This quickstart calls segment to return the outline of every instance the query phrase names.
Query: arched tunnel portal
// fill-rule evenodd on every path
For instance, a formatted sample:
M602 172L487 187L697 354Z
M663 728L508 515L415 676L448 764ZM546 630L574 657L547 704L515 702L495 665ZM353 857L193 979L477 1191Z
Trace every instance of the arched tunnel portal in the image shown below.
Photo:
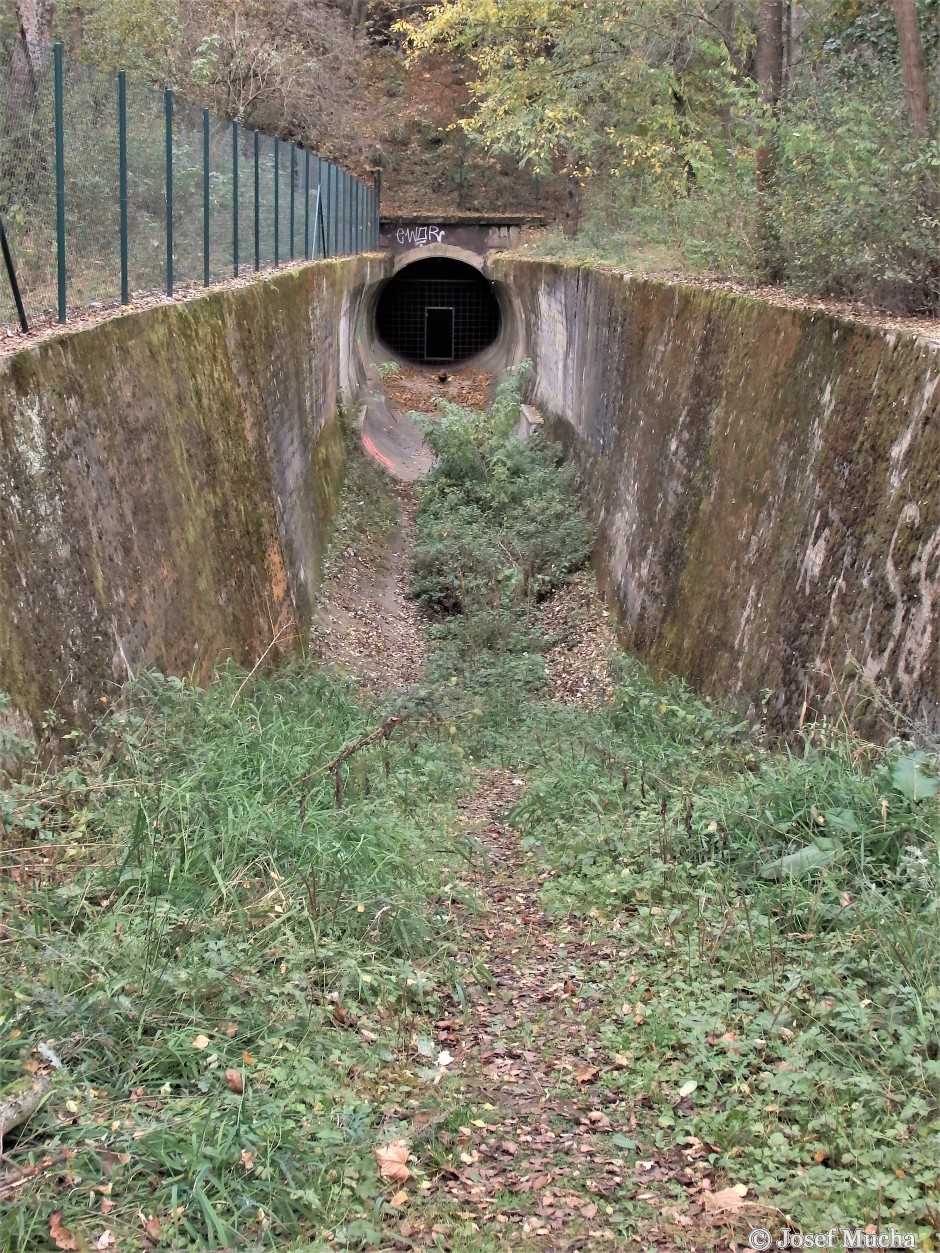
M492 283L472 265L454 258L437 256L419 259L401 268L382 289L375 306L375 337L382 346L395 356L410 362L429 365L461 362L477 356L493 346L499 340L503 326L503 314Z

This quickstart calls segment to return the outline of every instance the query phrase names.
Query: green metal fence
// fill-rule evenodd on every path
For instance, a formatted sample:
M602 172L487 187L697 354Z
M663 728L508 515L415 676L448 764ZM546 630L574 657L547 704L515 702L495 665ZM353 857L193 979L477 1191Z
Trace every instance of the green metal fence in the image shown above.
M121 304L160 292L170 295L296 261L363 252L378 245L378 190L300 145L265 135L141 83L93 69L66 56L60 44L32 62L20 41L0 39L0 222L0 335L52 321L65 322L87 310Z

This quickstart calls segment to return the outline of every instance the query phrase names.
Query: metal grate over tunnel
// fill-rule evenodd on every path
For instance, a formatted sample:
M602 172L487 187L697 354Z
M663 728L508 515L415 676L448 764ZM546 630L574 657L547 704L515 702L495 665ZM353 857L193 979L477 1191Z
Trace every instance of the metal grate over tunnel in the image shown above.
M376 334L381 343L394 354L406 360L422 364L454 363L473 357L492 345L498 338L501 328L500 307L489 282L470 265L450 259L431 258L412 263L390 280L379 299L376 311Z

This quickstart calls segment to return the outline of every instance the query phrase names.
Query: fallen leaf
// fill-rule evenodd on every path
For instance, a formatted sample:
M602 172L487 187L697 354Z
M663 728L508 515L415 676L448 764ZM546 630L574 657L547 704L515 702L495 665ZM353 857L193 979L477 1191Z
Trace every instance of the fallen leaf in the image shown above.
M144 1229L147 1236L156 1243L159 1243L162 1238L162 1226L159 1219L155 1216L146 1219L144 1225Z
M725 1188L713 1193L705 1192L703 1196L704 1205L707 1212L712 1213L736 1213L741 1211L745 1204L744 1199L748 1191L747 1185L741 1184L736 1184L730 1187Z
M580 1208L579 1212L582 1218L588 1220L593 1219L598 1214L598 1206L592 1203Z
M210 1040L205 1034L199 1034L192 1040L192 1046L197 1049L202 1050L209 1046Z
M247 1052L243 1052L242 1057L243 1061L246 1066L250 1066L254 1064L256 1060L251 1054Z
M49 1234L57 1250L68 1250L75 1251L78 1247L76 1240L71 1230L61 1225L62 1211L57 1209L49 1217Z
M107 1250L117 1244L117 1239L109 1229L105 1229L97 1239L94 1246L96 1250L101 1251Z
M408 1194L405 1190L399 1190L391 1199L390 1204L396 1207L402 1207L407 1204L409 1199Z
M245 1170L250 1173L253 1169L255 1153L244 1148L241 1152L241 1160Z
M244 1081L241 1072L235 1068L228 1068L225 1072L225 1077L228 1088L234 1093L238 1094L242 1094L244 1090Z
M585 1066L576 1070L575 1075L576 1081L580 1084L588 1083L594 1079L598 1073L598 1068L593 1066Z
M375 1147L374 1153L379 1170L380 1177L402 1183L406 1182L410 1178L412 1173L406 1165L410 1155L408 1146L405 1141L399 1140Z

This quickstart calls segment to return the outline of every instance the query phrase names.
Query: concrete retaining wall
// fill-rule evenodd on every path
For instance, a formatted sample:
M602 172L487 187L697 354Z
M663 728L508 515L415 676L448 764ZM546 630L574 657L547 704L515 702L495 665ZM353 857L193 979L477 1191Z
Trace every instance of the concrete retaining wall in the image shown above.
M356 381L355 322L362 289L384 276L386 262L360 258L317 264L183 303L160 306L47 340L0 361L0 686L32 720L54 705L67 721L82 720L115 681L146 665L205 678L222 654L252 665L279 631L286 646L306 630L342 469L343 439L336 415L340 395Z
M804 711L848 712L860 726L885 733L868 700L873 687L937 731L940 723L940 344L811 312L779 307L732 294L632 279L620 273L503 258L493 262L493 275L512 286L522 311L524 348L535 364L532 398L584 464L600 522L603 567L622 614L625 643L662 672L677 672L702 690L739 704L764 702L777 729L792 727Z

